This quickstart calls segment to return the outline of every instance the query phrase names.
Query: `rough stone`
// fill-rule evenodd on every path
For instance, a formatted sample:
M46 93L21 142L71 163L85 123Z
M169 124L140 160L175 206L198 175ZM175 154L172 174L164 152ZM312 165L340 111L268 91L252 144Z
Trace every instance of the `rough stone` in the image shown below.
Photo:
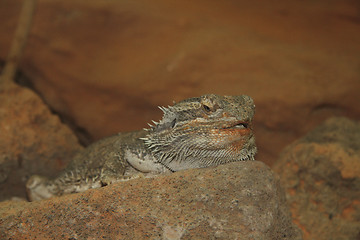
M288 201L291 207L292 215L294 221L302 230L304 234L304 239L316 239L320 240L335 239L355 239L359 239L360 235L360 123L344 118L332 118L287 148L284 152L279 160L273 166L274 170L280 175L282 184L285 188Z
M285 202L285 195L272 171L262 161L232 163L212 168L187 170L151 178L140 178L114 184L98 189L89 190L83 193L67 195L57 198L36 202L6 202L0 203L0 239L32 239L36 237L40 239L301 239L301 233L291 222L290 213Z
M0 201L6 199L16 196L19 197L25 197L25 183L28 177L34 174L43 174L47 176L53 175L65 166L76 152L82 148L79 144L76 137L67 126L62 123L57 115L52 114L48 108L38 96L30 90L19 86L12 88L0 89Z
M360 2L352 0L336 1L247 1L243 0L215 1L200 0L196 1L166 1L162 0L146 1L89 0L85 1L38 0L34 22L21 67L50 106L75 125L84 129L94 140L118 132L139 129L146 126L146 122L159 119L161 112L155 107L206 93L237 95L242 93L252 96L257 106L255 128L259 150L258 159L270 164L278 158L278 154L288 143L297 139L330 116L343 115L360 119L360 80L359 66L360 62L360 22L358 12ZM8 51L18 17L21 0L2 0L0 6L0 59L4 59Z

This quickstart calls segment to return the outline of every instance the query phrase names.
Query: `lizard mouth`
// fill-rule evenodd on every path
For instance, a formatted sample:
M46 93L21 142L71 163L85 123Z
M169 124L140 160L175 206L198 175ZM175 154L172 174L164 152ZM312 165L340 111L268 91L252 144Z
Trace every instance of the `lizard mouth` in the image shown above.
M237 130L245 129L249 129L250 127L250 123L241 121L239 122L237 122L228 126L224 127L224 129L239 129Z

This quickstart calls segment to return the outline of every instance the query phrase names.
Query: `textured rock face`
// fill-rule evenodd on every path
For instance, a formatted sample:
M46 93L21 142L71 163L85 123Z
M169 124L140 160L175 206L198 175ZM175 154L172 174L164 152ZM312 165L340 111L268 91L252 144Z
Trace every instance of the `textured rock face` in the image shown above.
M332 118L286 149L282 156L274 166L274 170L279 173L282 183L286 190L292 213L295 222L303 231L304 235L304 239L317 239L321 240L334 239L359 239L360 233L360 123L343 118Z
M189 97L212 93L232 95L246 94L252 96L257 106L255 128L259 150L258 159L270 164L278 158L277 154L290 142L300 137L329 116L344 115L360 119L359 69L360 53L359 1L350 0L338 1L258 1L232 0L219 2L203 0L192 1L140 0L136 1L100 0L81 1L38 0L34 22L21 66L49 105L76 125L88 131L94 140L122 131L141 129L152 119L157 120L161 113L155 106L169 104L174 100L178 101ZM0 43L0 58L5 59L22 0L2 0L0 4Z
M78 143L76 137L66 125L62 124L58 117L50 112L48 108L36 94L26 88L18 87L5 90L0 90L0 201L14 196L25 197L25 184L27 177L35 173L50 176L56 174L60 169L64 168L72 157L81 147Z
M36 237L44 239L195 239L301 239L300 233L291 221L289 212L285 202L285 196L271 170L264 163L256 162L240 162L219 166L215 168L195 169L178 172L170 175L153 178L142 178L115 184L102 188L85 192L80 194L74 194L39 202L25 203L4 202L0 204L0 238L29 239Z

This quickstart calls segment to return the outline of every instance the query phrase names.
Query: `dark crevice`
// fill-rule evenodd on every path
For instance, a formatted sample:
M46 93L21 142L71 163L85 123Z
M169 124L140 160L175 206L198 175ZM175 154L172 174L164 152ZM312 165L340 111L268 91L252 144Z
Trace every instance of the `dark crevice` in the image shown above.
M47 106L51 113L58 116L61 122L66 125L71 129L78 139L79 143L84 146L91 144L94 140L90 133L84 128L77 125L73 119L69 116L53 109L46 101L46 100L42 94L35 87L33 83L30 78L25 75L23 71L19 70L16 71L14 82L17 84L21 86L29 89L37 94ZM0 73L3 68L5 64L5 63L2 59L0 62Z

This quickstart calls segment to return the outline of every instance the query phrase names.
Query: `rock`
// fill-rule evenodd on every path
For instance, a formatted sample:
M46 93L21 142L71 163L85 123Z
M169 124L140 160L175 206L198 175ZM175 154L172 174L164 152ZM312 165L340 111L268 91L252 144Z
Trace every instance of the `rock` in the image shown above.
M331 118L301 139L290 146L286 149L279 160L274 164L273 169L280 175L282 186L286 188L287 199L291 207L292 214L294 221L302 230L304 234L304 239L316 239L320 240L335 239L359 239L360 235L360 123L344 118Z
M161 114L156 106L171 104L173 100L179 101L188 97L211 93L234 95L245 93L252 96L256 103L255 130L260 151L257 158L271 165L278 157L278 153L290 142L294 141L330 116L343 115L360 119L359 94L360 35L358 11L359 3L353 0L335 1L275 1L245 1L233 0L217 2L203 0L170 2L163 0L148 1L142 0L135 1L97 0L84 1L38 0L36 13L21 68L51 107L74 125L89 133L92 141L118 132L146 128L146 122L159 119ZM0 59L5 59L18 18L21 0L3 0L0 4L0 44ZM81 140L86 143L86 137Z
M67 195L57 198L36 202L6 202L0 203L0 239L32 239L36 237L42 239L301 239L301 235L298 229L292 224L289 211L285 202L285 195L272 171L262 162L255 161L232 163L211 168L187 170L151 178L140 178L114 184L98 189L89 190L83 193Z
M25 183L28 177L33 174L40 174L48 176L54 175L63 168L64 168L75 153L82 148L79 144L76 137L66 125L62 124L58 116L53 114L38 96L30 90L22 87L17 86L13 88L0 89L0 201L6 199L17 196L25 198Z

